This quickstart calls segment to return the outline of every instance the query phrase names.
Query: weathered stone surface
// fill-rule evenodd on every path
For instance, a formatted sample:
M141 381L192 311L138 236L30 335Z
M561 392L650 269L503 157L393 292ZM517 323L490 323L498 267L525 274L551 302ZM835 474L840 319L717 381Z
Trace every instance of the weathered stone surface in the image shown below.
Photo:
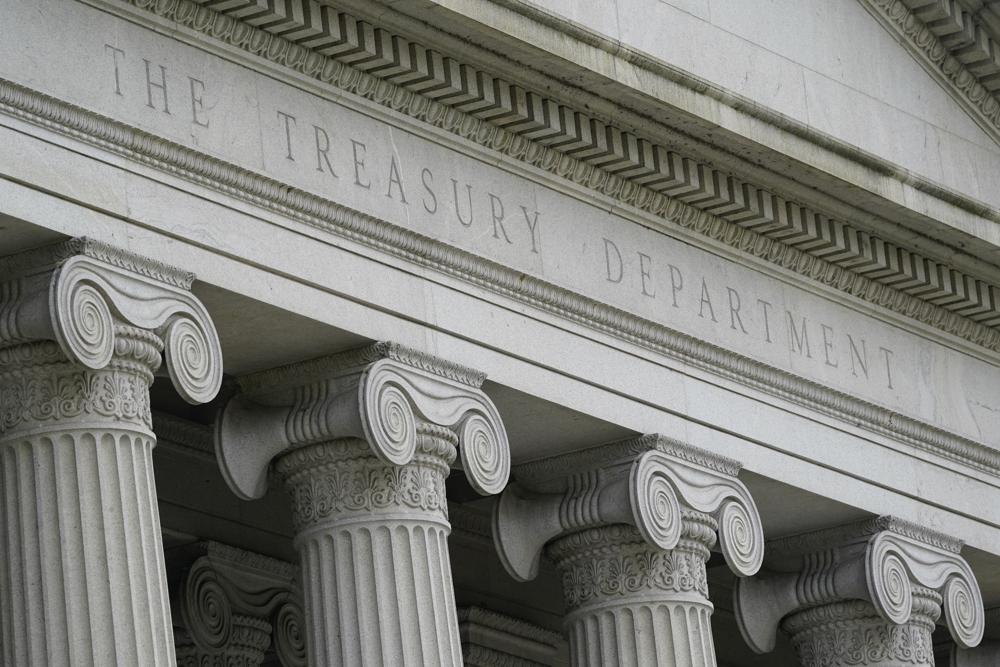
M668 339L678 331L692 338L670 342L700 363L733 373L749 359L781 371L778 375L754 366L761 385L879 425L891 417L865 405L841 405L844 400L796 379L803 377L967 438L995 445L996 408L990 388L1000 383L1000 373L994 364L936 345L914 332L828 300L825 293L797 287L638 224L644 217L625 206L611 215L591 197L584 197L555 183L527 183L517 168L501 169L451 150L417 132L400 132L364 113L256 74L116 19L72 5L50 6L53 19L86 26L81 47L104 65L104 85L78 86L90 74L43 31L32 37L37 49L47 48L58 64L36 71L38 59L15 50L5 59L12 80L71 101L188 147L194 135L199 149L249 171L236 179L243 181L253 173L291 184L306 192L414 231L642 318L635 322L607 310L605 326L643 330L655 322L654 339ZM944 385L955 372L968 379L958 391L942 395L931 388ZM109 44L104 34L115 34L116 44ZM153 58L150 43L164 56ZM735 349L740 358L718 352Z

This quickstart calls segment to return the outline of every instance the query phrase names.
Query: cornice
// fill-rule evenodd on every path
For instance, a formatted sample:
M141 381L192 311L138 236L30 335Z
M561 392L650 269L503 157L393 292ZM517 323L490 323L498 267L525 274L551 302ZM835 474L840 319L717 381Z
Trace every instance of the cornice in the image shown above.
M713 345L418 234L121 123L10 82L0 81L0 110L211 188L300 222L438 270L700 368L979 469L994 472L1000 470L1000 453L989 447ZM209 36L216 36L259 55L507 154L636 205L686 229L703 233L879 305L909 316L993 350L1000 350L1000 332L781 244L661 194L432 100L242 23L185 1L151 3L135 0L141 8L154 3L153 9Z
M988 75L994 78L1000 69L1000 47L968 11L956 1L927 3L910 0L861 0L862 4L891 32L900 38L903 44L932 75L950 92L952 96L993 140L1000 145L1000 103L995 82L989 82ZM933 19L926 24L922 17Z
M708 164L686 157L560 101L524 88L328 6L269 0L266 7L244 0L226 3L221 14L188 0L123 0L215 39L472 140L664 219L806 276L995 350L1000 348L1000 288L828 216L725 173ZM254 26L238 19L250 10Z

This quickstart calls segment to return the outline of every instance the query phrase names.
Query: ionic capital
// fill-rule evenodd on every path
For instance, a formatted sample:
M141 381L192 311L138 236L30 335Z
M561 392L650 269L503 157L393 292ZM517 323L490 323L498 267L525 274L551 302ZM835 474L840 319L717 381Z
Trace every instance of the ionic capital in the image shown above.
M547 543L563 534L611 524L632 524L649 544L664 551L675 548L682 536L682 509L710 515L718 523L721 548L731 569L740 577L755 574L762 563L764 542L759 513L746 487L736 477L741 466L733 461L653 434L519 467L516 472L517 482L506 489L496 505L493 521L494 540L502 562L513 577L524 582L536 577L541 553Z
M853 600L871 604L877 617L897 626L912 621L915 594L940 596L951 635L959 646L970 647L978 644L983 636L984 622L983 604L976 577L960 554L961 542L896 518L884 516L874 519L768 543L769 565L775 574L739 580L734 592L734 606L741 633L754 652L765 653L773 650L779 625L786 616L802 609Z
M89 239L80 238L0 259L0 349L40 341L54 341L68 360L91 370L105 369L115 356L130 356L151 375L159 365L161 349L173 384L182 397L192 403L204 403L215 397L222 380L222 357L217 333L203 305L189 291L194 276L152 260ZM155 336L151 342L135 335L135 329Z
M250 667L262 663L265 651L272 644L283 667L306 667L304 616L299 601L300 596L296 582L297 568L287 563L218 543L206 542L187 548L186 563L174 588L173 617L182 627L178 637L178 665L226 664Z
M261 373L241 380L244 393L231 400L218 419L216 434L217 452L224 477L237 495L245 499L261 498L267 487L267 474L272 460L296 447L343 438L358 438L367 442L374 455L389 465L405 465L415 457L418 421L453 431L459 443L462 466L472 486L483 495L500 492L506 484L510 468L509 446L503 423L493 403L481 390L483 374L392 343L379 343L369 347Z

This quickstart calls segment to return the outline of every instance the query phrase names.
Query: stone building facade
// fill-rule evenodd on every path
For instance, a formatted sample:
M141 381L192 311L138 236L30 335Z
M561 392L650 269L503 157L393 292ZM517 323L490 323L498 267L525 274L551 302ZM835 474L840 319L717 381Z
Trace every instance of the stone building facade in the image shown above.
M418 0L0 0L0 665L18 666L478 666L883 667L1000 665L1000 6L987 0Z

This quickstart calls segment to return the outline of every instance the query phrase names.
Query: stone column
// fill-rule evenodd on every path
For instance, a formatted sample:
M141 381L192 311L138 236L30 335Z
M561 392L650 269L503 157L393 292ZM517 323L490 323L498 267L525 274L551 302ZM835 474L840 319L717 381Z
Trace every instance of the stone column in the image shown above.
M3 664L23 666L148 665L173 667L175 661L151 452L156 441L151 426L148 390L163 355L174 386L185 399L196 404L213 398L221 383L221 356L217 334L203 306L188 291L194 277L149 260L85 239L79 239L0 260L0 575Z
M267 650L273 644L278 659L284 667L307 667L302 610L299 603L300 591L296 583L297 569L291 564L214 542L207 542L182 549L183 554L176 557L185 563L172 587L178 667L257 667L262 664Z
M654 434L518 467L515 474L517 481L504 492L494 509L494 539L502 562L513 577L522 581L535 578L543 549L561 570L568 613L563 626L569 641L572 664L579 667L605 665L714 667L716 661L710 621L711 613L705 564L719 532L721 550L736 576L750 576L759 569L763 556L763 536L757 508L744 485L737 479L738 463Z
M981 594L972 571L959 555L961 543L948 537L891 517L883 517L768 543L770 575L738 581L734 593L734 607L741 632L753 651L764 654L774 648L778 627L789 634L803 667L840 667L855 666L906 667L935 665L931 635L943 607L950 634L961 647L976 646L983 636L984 616Z
M217 451L223 473L233 490L243 498L259 497L265 491L270 468L291 495L297 549L300 553L310 665L460 665L462 659L447 542L449 532L445 480L460 451L460 464L473 488L484 495L499 492L506 484L510 466L507 438L498 412L480 388L484 375L400 346L384 343L243 378L244 394L230 401L217 424Z
M978 646L974 648L962 648L958 646L951 647L949 658L949 667L995 667L1000 664L1000 607L987 610L984 637L984 641Z

